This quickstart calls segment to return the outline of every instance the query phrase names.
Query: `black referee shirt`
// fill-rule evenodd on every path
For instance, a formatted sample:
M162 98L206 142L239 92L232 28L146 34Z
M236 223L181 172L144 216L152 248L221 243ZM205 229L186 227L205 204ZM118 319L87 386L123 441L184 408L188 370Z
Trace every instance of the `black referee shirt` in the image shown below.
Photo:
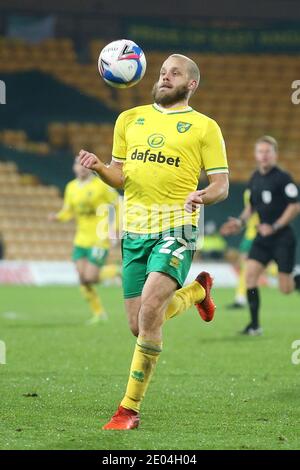
M276 222L290 203L296 203L299 201L298 194L298 189L291 177L288 173L275 166L267 174L262 174L256 169L249 182L248 187L250 190L250 202L252 209L258 213L261 223L266 223L271 225Z

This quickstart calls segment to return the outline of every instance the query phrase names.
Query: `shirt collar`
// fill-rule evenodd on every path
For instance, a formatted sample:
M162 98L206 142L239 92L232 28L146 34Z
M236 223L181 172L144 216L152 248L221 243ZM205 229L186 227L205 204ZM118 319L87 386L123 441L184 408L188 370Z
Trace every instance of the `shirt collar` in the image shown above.
M193 110L193 108L189 106L181 106L174 108L165 108L156 103L154 103L153 106L156 110L164 114L171 114L189 112Z

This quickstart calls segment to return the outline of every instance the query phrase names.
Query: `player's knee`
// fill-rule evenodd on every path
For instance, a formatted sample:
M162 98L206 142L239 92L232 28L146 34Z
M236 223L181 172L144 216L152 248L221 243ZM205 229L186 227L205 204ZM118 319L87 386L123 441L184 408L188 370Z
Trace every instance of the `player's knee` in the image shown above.
M294 288L293 289L293 285L281 285L279 286L281 293L282 293L286 295L287 295L293 292Z
M154 316L158 308L158 304L153 298L153 301L146 301L142 302L140 311L140 315L141 315L144 317L148 317L150 318Z
M250 289L258 287L258 283L256 278L254 277L248 277L250 278L246 278L246 285L247 289Z
M139 333L139 328L136 326L130 325L130 329L132 333L135 337L138 337Z
M147 332L151 332L155 331L160 328L163 322L162 317L159 313L160 313L160 305L154 300L152 301L148 301L142 302L140 312L139 314L141 322L143 326L143 331Z
M98 278L96 276L90 275L84 275L82 284L94 284L98 282Z
M137 337L139 334L139 328L138 323L137 321L133 321L129 320L129 327L133 335Z

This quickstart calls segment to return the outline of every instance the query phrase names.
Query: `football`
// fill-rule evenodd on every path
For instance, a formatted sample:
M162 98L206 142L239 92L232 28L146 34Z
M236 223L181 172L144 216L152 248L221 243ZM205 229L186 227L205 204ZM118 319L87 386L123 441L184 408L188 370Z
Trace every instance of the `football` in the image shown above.
M119 88L126 88L136 85L143 77L146 70L146 59L143 50L133 41L125 39L121 39L112 42L105 46L100 53L98 61L98 66L99 72L104 81L111 86Z

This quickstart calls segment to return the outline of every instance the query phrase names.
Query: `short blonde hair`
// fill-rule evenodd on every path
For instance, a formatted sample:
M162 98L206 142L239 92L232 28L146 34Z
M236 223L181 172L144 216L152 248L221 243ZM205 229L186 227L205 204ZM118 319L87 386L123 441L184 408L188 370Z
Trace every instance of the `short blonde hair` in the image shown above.
M188 70L188 71L190 78L198 82L196 83L199 84L200 80L200 71L198 66L193 60L186 56L181 54L173 54L169 57L173 57L183 59L187 62Z
M256 145L260 143L267 143L271 145L276 153L278 153L278 143L274 137L267 135L265 135L261 137L255 142L255 146Z

